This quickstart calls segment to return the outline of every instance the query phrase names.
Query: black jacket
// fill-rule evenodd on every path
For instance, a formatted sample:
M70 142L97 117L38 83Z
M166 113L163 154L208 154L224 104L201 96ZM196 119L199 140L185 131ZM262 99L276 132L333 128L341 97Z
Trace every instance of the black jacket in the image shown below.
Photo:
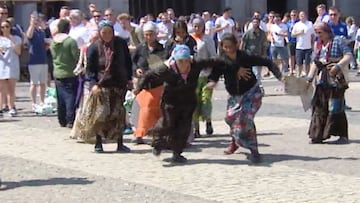
M87 60L86 75L86 79L94 84L95 83L102 87L114 87L127 88L128 81L132 80L132 63L131 58L128 47L126 41L118 37L115 37L114 42L114 50L113 57L109 73L102 75L101 72L104 67L100 66L99 61L99 42L96 42L90 45L87 50Z

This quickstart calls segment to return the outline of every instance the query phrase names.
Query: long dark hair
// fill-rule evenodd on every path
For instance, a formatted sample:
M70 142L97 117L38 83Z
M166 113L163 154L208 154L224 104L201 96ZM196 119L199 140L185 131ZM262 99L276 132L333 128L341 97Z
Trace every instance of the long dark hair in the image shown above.
M182 20L179 20L175 22L173 26L173 28L172 39L175 40L176 36L176 29L183 29L187 34L188 35L189 35L186 22Z

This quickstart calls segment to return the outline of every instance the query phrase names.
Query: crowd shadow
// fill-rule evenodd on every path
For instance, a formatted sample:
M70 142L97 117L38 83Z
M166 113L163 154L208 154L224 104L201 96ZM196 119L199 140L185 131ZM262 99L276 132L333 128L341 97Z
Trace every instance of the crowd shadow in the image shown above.
M22 120L14 119L0 119L0 123L9 123L21 121Z
M41 179L27 180L15 182L8 182L6 181L2 182L2 186L0 189L0 191L4 191L18 188L23 187L38 187L42 186L59 185L85 185L94 183L95 182L86 178L51 178L49 179Z

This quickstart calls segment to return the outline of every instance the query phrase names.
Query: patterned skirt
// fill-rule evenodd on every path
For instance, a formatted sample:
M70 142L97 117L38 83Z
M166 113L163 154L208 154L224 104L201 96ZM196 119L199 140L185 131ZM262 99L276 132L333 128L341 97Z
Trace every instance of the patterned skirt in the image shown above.
M212 107L212 103L211 99L212 99L213 90L209 88L205 88L208 81L208 77L199 77L196 90L197 100L197 106L194 113L193 119L194 121L198 121L202 120L204 121L211 120Z
M82 111L79 111L74 128L75 128L76 136L81 139L88 143L93 143L97 134L106 139L112 140L116 140L121 136L125 126L125 120L126 112L123 104L126 92L126 89L116 88L102 88L96 93L90 93L87 100L84 100Z
M346 88L332 88L319 85L316 88L312 103L312 114L311 121L308 134L311 139L319 142L324 140L330 138L331 135L336 136L344 137L348 138L348 124L345 112L345 102L344 95Z
M258 150L256 130L254 119L255 115L261 106L262 102L262 94L259 85L256 85L241 96L229 96L227 104L227 111L225 119L226 123L230 126L230 134L235 140L236 144L245 148L256 151Z

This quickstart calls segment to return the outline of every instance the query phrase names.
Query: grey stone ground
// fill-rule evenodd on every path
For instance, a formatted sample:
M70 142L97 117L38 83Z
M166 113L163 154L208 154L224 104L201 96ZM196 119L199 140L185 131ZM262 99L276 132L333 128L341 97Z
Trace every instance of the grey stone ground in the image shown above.
M360 83L354 81L346 94L347 102L354 110L347 113L351 143L347 145L309 145L306 133L309 122L310 112L302 112L299 98L285 95L280 91L275 91L282 86L278 81L266 80L264 84L267 95L263 100L263 105L257 116L256 121L259 137L260 151L263 155L264 163L257 166L251 165L246 158L248 151L240 148L236 154L226 156L221 153L229 141L228 128L222 120L226 95L222 85L218 87L214 97L214 120L215 136L197 139L192 147L183 154L190 160L187 165L173 165L165 161L172 154L165 152L158 158L152 156L150 146L136 146L130 143L131 136L126 136L126 142L133 152L129 154L108 153L104 154L94 154L92 145L79 144L69 138L69 129L59 128L55 117L40 117L32 115L29 111L30 104L27 95L27 84L18 84L18 108L22 109L19 116L15 118L4 118L0 120L0 176L5 184L0 191L0 202L150 202L280 202L360 202L360 134L360 100L358 96L360 89ZM104 149L110 151L116 148L116 144L106 144Z

